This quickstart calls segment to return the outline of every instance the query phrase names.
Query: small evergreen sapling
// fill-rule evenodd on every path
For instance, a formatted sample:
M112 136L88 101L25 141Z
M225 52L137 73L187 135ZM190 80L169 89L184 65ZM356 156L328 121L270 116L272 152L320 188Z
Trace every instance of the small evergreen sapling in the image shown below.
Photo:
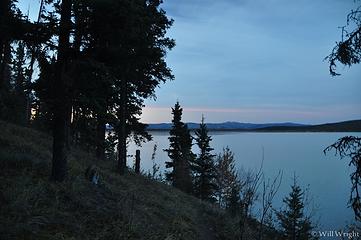
M290 240L302 240L315 239L311 234L311 232L314 227L310 219L310 217L305 215L305 191L301 189L296 180L296 177L294 177L294 181L291 187L291 191L288 196L283 199L283 201L286 205L285 209L280 211L276 213L285 239Z

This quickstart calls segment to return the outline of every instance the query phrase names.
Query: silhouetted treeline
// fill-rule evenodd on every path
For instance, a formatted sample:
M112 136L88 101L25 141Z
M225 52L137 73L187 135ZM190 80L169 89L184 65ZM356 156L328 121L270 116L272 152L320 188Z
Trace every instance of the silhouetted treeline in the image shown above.
M165 61L166 52L174 47L175 41L165 36L167 29L173 24L161 7L161 0L112 0L106 1L64 0L60 2L51 0L41 0L38 19L33 21L21 13L14 0L5 0L1 3L0 42L0 74L0 117L5 120L33 126L53 133L53 167L51 178L56 181L62 181L66 177L68 151L73 144L79 144L95 152L99 159L105 159L107 150L117 146L118 158L118 172L123 173L126 166L126 146L128 138L133 138L137 143L152 138L145 130L146 125L138 121L146 98L155 98L155 88L161 84L174 78ZM116 132L106 137L106 126L111 126Z
M234 227L237 231L240 239L248 239L251 229L257 229L258 233L251 238L261 240L266 236L273 236L277 239L305 240L318 238L312 235L312 230L316 227L311 220L312 215L307 215L306 209L309 204L307 194L298 184L295 176L289 196L284 198L284 207L280 210L276 210L273 206L273 201L278 191L282 181L283 172L281 171L272 179L265 177L262 166L256 171L236 171L234 153L227 147L218 155L212 154L214 150L211 146L212 138L209 133L203 117L194 137L190 133L187 126L182 120L183 110L178 101L172 109L173 120L169 138L169 148L164 150L168 155L169 159L166 163L166 180L175 187L202 200L215 204L226 211L238 224ZM193 139L199 151L198 155L192 152ZM256 202L260 203L257 213L253 212Z

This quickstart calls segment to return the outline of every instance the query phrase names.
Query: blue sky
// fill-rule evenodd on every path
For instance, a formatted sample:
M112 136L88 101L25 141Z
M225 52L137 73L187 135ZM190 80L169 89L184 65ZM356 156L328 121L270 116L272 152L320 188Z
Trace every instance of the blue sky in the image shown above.
M184 108L184 121L199 121L204 113L207 122L239 121L244 122L280 122L289 121L305 123L317 123L338 121L361 118L361 65L356 65L350 68L341 66L337 69L342 75L338 77L330 77L328 70L328 64L323 60L330 52L334 45L340 38L340 26L345 25L347 13L356 6L353 0L227 0L221 1L209 0L165 0L163 6L169 16L175 20L174 25L169 31L169 35L176 40L176 47L167 55L167 61L175 76L175 81L165 83L156 91L157 101L147 100L142 118L143 122L171 122L170 108L178 99ZM22 6L30 6L30 12L36 12L38 0L21 0Z
M147 108L144 112L143 119L149 122L170 121L170 108L178 99L185 109L184 116L185 121L199 121L203 112L208 122L236 121L247 122L269 122L290 121L308 123L319 123L361 118L361 66L339 67L341 77L331 77L328 72L328 65L323 60L329 53L334 45L340 38L340 31L337 27L345 24L346 15L355 5L352 0L229 0L223 1L203 0L193 1L189 0L175 1L169 0L164 2L164 8L175 21L168 35L176 39L177 46L168 54L167 61L174 72L176 80L167 83L157 90L157 101L147 101Z

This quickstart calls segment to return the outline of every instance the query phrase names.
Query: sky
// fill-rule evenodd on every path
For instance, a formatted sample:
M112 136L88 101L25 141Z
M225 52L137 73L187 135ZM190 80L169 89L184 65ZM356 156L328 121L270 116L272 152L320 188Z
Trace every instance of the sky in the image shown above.
M171 108L178 99L183 109L183 122L200 122L203 113L207 122L219 122L232 121L262 123L273 122L323 123L355 119L361 119L361 64L350 67L339 66L338 71L343 75L336 77L329 76L328 63L324 60L341 36L341 30L337 28L346 24L346 16L356 5L353 0L224 0L220 1L210 0L164 0L163 8L175 22L167 34L176 40L176 47L167 54L166 60L176 79L161 85L156 91L157 100L146 100L146 106L143 110L142 121L148 123L171 122ZM21 0L20 4L31 12L36 12L39 0Z

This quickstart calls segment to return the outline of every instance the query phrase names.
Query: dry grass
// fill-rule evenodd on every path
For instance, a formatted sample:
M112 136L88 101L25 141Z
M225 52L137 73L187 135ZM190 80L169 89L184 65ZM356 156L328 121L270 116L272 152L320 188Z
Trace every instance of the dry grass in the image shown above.
M69 175L66 181L62 183L53 183L48 181L48 175L50 171L51 151L51 137L39 132L0 121L0 239L83 239L148 239L170 239L236 239L237 230L234 224L230 224L230 219L219 209L183 193L167 185L130 173L120 177L114 170L115 164L108 162L97 162L101 177L99 185L94 185L85 179L84 174L86 168L91 164L97 163L95 159L85 152L78 149L73 150L69 159Z

